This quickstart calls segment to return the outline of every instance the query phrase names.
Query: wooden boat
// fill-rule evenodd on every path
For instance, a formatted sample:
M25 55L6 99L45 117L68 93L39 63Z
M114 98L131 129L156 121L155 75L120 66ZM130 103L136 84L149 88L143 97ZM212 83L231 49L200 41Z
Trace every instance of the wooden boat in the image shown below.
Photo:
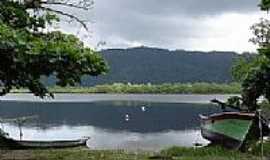
M0 136L0 148L20 149L31 149L38 148L36 149L49 148L66 148L71 147L86 146L87 140L89 140L89 137L76 140L72 140L54 141L30 141L20 140L16 140L2 136Z
M252 133L256 138L259 135L253 133L257 133L252 131L255 130L253 129L258 130L256 122L258 122L256 117L257 117L255 113L232 112L220 112L222 113L218 113L207 116L200 115L201 121L201 132L203 137L208 140L212 142L212 144L220 144L225 147L235 149L240 149L243 145L249 135L249 133Z
M42 148L64 148L71 147L86 146L87 140L91 139L88 137L76 140L72 140L52 141L44 141L16 140L8 137L8 134L3 131L0 128L0 148L20 149ZM0 119L0 122L11 123L15 123L19 126L21 139L22 137L22 132L21 128L22 124L29 120L35 119L38 117L34 115L35 116L21 117L13 119Z

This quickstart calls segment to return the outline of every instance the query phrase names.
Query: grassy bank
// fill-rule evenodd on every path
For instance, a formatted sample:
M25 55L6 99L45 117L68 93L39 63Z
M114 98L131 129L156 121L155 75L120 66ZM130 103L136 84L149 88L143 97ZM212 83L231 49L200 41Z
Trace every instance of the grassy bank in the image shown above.
M157 85L149 84L131 84L116 83L112 84L109 84L99 85L92 87L50 87L49 90L54 93L115 93L124 94L133 93L142 94L146 93L153 94L235 94L240 93L241 89L241 87L239 83L222 84L212 83L184 83L186 84L179 83L169 84L169 83ZM29 92L26 90L13 90L14 93Z
M151 159L162 160L173 160L171 159L180 160L207 160L211 159L216 160L258 160L260 159L259 155L257 151L247 153L243 153L236 151L232 151L224 149L219 147L199 148L196 149L192 148L177 147L173 147L168 149L164 150L159 153L143 152L136 153L123 151L113 150L101 151L85 149L85 148L68 149L46 150L29 150L7 151L3 151L0 155L0 159L6 160L10 159L15 160L76 160L136 160L147 160ZM265 151L266 156L270 155L268 150Z
M220 147L215 147L195 148L175 147L171 147L171 148L161 151L161 155L165 156L166 157L172 157L179 160L255 160L259 159L258 160L261 158L256 154L250 153L243 153L239 151L228 150Z
M3 152L0 156L0 160L35 160L147 160L150 155L150 153L142 153L138 154L122 151L115 150L111 150L101 151L77 148L75 149L66 149L44 150L28 150L6 151L1 151Z

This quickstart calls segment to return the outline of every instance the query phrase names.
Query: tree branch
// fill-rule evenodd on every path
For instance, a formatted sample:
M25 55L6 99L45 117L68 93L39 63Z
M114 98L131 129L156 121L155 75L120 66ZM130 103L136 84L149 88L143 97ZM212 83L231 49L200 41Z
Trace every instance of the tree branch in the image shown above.
M86 6L80 6L75 4L69 3L55 2L51 2L45 1L47 2L43 1L45 2L41 2L41 4L54 5L58 5L70 7L75 8L86 10L92 9L89 7L93 5L93 3L92 3Z
M71 14L66 13L62 11L56 10L50 8L44 7L40 6L42 7L39 7L40 9L56 13L56 14L60 14L61 15L66 16L77 21L77 22L81 24L86 31L90 31L89 30L85 22L79 18Z

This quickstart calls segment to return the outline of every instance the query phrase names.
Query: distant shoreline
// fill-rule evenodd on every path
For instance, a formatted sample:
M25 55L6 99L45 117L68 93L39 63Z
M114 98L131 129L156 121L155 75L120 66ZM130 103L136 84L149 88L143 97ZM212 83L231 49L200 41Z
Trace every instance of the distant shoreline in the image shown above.
M33 94L25 93L13 93L2 97L0 97L0 101L5 102L31 102L66 103L84 103L95 102L118 101L136 101L154 103L182 103L205 104L209 104L211 99L215 99L214 98L218 99L222 101L226 101L229 97L234 96L239 96L235 94L211 94L207 95L199 94L84 94L86 93L81 94L59 93L55 94L55 98L54 99L50 98L41 99L41 98L33 96Z
M90 87L49 87L49 91L53 93L63 93L94 94L104 93L113 94L237 94L241 93L241 85L238 83L219 84L217 83L175 83L153 84L135 84L113 83L115 84L110 84L98 85ZM29 93L29 91L25 89L21 89L17 90L12 90L12 93Z

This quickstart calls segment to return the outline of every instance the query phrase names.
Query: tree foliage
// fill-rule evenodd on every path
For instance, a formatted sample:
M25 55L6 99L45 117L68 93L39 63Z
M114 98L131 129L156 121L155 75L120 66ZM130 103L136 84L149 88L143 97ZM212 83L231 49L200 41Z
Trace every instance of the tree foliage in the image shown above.
M261 10L266 11L268 11L270 7L270 0L261 0L260 4L259 5Z
M261 59L260 57L254 54L248 53L246 54L244 54L240 57L234 60L232 69L231 71L233 78L234 81L241 82L247 77L249 72L251 69L251 68L255 67L260 63Z
M242 59L238 64L234 66L233 70L233 74L236 79L242 81L242 94L241 105L248 109L250 111L255 111L259 107L257 101L260 96L264 96L269 102L270 98L270 21L266 19L261 19L259 23L254 24L251 28L254 35L255 36L249 40L258 46L258 53L255 58L249 59ZM262 0L259 6L260 6L261 10L268 11L270 7L270 0Z
M86 29L88 29L84 22L73 15L56 10L51 9L49 5L61 5L83 9L89 9L91 0L82 0L76 3L72 3L54 0L43 1L41 0L0 0L0 79L1 95L8 93L13 87L20 88L27 88L37 96L43 97L48 95L48 91L41 81L41 77L53 75L57 78L57 84L62 86L71 85L71 86L80 83L82 75L90 75L95 76L107 72L107 66L100 54L85 46L75 35L65 34L59 31L47 32L45 28L60 20L58 14L66 16L77 21Z

